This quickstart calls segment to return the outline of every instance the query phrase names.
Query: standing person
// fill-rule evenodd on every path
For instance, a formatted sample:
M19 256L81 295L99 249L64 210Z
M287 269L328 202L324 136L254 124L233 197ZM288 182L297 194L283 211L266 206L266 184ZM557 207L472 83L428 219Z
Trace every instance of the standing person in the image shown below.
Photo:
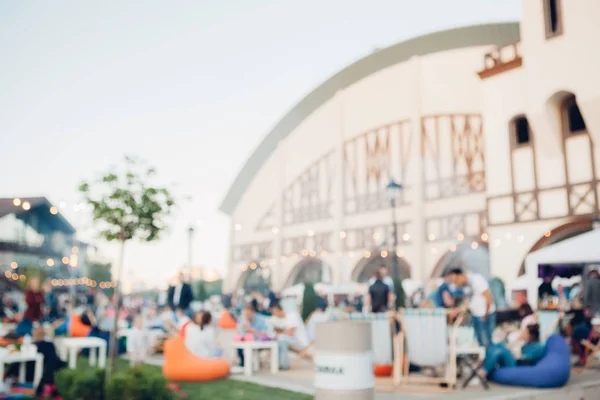
M597 269L592 269L588 274L588 278L585 283L584 296L583 303L585 312L587 317L592 318L599 313L600 309L600 275Z
M43 315L43 308L45 303L44 294L41 289L40 283L40 279L38 276L34 276L29 279L28 286L25 296L25 300L27 307L25 313L25 317L29 319L33 322L38 322L42 319Z
M53 322L59 318L58 301L54 292L53 293L51 282L47 280L43 283L44 300L47 311L47 319L49 322Z
M383 281L382 270L377 270L374 278L374 282L370 285L369 290L369 302L371 306L371 311L374 313L381 313L386 311L393 300L393 296L390 287Z
M190 305L193 300L193 293L190 285L185 282L185 278L183 273L179 273L179 282L173 289L173 293L170 299L171 308L175 310L179 308L185 310L185 312L188 316L190 313Z
M278 304L278 298L274 291L273 292L273 288L272 284L269 284L268 289L268 298L269 302L268 309L269 309L275 305L277 302Z
M281 370L288 370L290 365L289 358L289 351L300 352L308 346L308 339L302 318L298 312L290 311L287 312L283 310L280 304L276 304L270 309L273 316L283 321L283 325L279 328L275 329L277 339L279 346L279 364Z
M443 283L438 287L436 291L433 299L436 307L447 308L452 308L455 306L455 302L452 291L450 286L452 283L452 277L449 271L445 271L443 275Z
M469 272L465 273L461 268L455 268L450 271L452 282L457 286L463 288L467 297L467 301L463 308L464 312L468 306L473 318L473 325L477 339L480 345L488 349L492 344L492 334L496 324L495 302L487 281L481 274Z
M144 364L145 360L150 355L151 347L150 338L146 329L144 329L141 315L136 315L133 320L133 326L127 337L127 353L130 359L131 368L133 367Z
M542 300L546 297L553 297L554 295L554 291L552 287L553 276L551 275L548 275L544 276L543 281L538 288L538 300Z

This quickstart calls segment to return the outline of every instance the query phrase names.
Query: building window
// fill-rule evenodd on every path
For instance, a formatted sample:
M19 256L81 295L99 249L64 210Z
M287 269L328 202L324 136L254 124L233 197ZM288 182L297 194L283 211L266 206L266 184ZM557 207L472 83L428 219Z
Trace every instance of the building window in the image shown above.
M551 38L558 35L562 34L562 13L561 0L543 0L544 6L545 26L546 34L546 38Z
M514 138L514 142L518 148L520 146L525 146L530 144L530 129L528 121L525 116L518 116L513 119L511 123L512 127L511 131Z
M578 106L575 96L571 95L564 100L562 105L561 110L563 117L564 130L567 135L573 135L586 132L587 130L585 122L583 117Z

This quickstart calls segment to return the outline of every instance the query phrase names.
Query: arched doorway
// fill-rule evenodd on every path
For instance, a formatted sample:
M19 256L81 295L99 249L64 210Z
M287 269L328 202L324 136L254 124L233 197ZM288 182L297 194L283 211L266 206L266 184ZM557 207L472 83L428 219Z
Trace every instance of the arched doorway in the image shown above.
M292 270L286 282L286 287L292 286L299 283L310 283L314 284L323 282L324 283L330 283L332 279L332 272L330 267L321 260L317 258L305 258L298 263Z
M245 269L238 281L237 288L242 289L247 293L255 291L263 292L267 290L271 281L271 271L269 267L264 263L251 263L249 266L245 266Z
M469 244L465 243L454 246L441 257L431 274L431 278L435 279L441 277L444 271L450 268L460 268L466 271L478 273L489 279L490 277L490 262L489 249L487 243L473 242Z
M390 255L385 251L383 251L362 259L358 262L353 271L352 276L352 280L360 283L364 283L374 276L375 272L381 267L386 267L388 270L388 275L392 277L398 276L401 280L410 278L411 274L411 269L409 264L403 258L396 255ZM393 261L395 256L397 262Z
M568 223L564 224L545 233L532 247L526 255L546 247L589 231L593 229L593 218L588 216L576 219ZM519 276L525 275L525 258L520 265Z

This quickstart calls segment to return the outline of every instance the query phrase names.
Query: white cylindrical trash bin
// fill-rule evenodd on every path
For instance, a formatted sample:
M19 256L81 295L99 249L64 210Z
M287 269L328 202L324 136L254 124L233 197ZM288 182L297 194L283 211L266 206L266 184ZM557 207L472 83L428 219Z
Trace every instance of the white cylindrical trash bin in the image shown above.
M337 321L316 324L315 353L314 361L315 369L314 383L316 400L374 400L374 380L371 323L366 321Z

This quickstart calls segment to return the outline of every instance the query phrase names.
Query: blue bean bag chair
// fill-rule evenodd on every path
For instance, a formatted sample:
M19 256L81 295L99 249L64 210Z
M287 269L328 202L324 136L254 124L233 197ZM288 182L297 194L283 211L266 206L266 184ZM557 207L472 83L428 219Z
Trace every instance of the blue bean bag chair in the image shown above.
M544 357L534 366L521 366L500 368L494 371L490 377L491 381L506 385L539 388L558 388L566 385L569 379L571 370L569 346L564 338L558 335L553 335L546 341L546 349Z

